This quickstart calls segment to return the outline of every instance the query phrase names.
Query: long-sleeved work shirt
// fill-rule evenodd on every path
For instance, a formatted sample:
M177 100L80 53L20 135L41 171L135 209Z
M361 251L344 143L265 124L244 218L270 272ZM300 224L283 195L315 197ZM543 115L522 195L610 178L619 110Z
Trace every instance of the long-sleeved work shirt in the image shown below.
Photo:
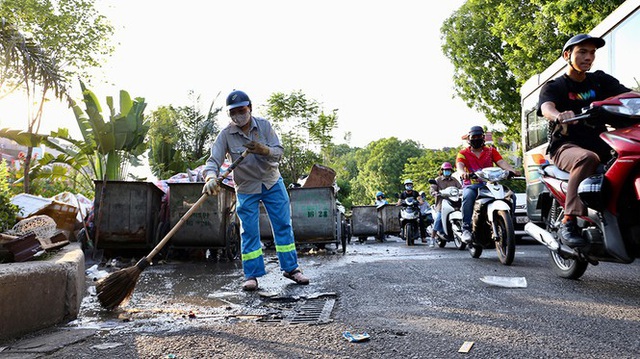
M251 141L255 141L265 145L269 148L271 154L264 156L250 153L237 167L233 173L236 193L251 194L261 193L263 183L269 190L281 176L278 167L284 151L279 139L270 122L266 119L252 116L250 130L245 134L236 124L231 123L219 133L212 146L210 155L203 169L204 178L213 173L217 178L219 169L228 154L233 162L241 156L242 152L246 149L243 145Z

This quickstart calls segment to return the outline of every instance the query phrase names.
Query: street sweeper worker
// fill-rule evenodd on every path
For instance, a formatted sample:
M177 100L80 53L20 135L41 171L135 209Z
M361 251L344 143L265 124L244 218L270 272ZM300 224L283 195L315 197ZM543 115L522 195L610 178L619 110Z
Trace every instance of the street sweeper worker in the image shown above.
M203 170L205 181L203 192L209 195L216 195L220 189L217 181L218 171L227 155L233 160L241 156L245 149L250 153L237 167L233 172L237 201L236 211L241 225L241 254L245 281L242 288L247 291L252 291L258 288L257 278L266 274L260 235L259 218L259 205L262 200L273 230L276 252L283 275L297 283L304 285L309 284L309 280L299 268L291 220L289 196L278 168L283 154L283 148L277 135L269 121L263 118L252 116L252 105L247 93L235 89L226 98L226 109L231 121L227 127L222 130L213 143L210 155Z

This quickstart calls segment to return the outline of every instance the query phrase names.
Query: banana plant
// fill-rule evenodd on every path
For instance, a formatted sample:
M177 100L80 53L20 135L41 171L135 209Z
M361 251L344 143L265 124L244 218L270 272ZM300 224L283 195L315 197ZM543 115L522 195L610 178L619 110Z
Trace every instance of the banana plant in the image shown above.
M107 95L106 100L109 113L103 114L102 108L94 93L90 90L80 81L85 107L84 111L77 103L73 102L72 107L78 124L85 142L89 146L88 150L95 150L96 154L93 167L97 179L118 180L125 180L128 174L129 164L137 164L140 157L147 150L148 144L146 138L150 123L144 119L144 111L146 104L144 98L137 97L133 100L127 91L121 90L119 96L119 106L116 110L113 97ZM78 148L87 150L86 145ZM105 116L108 116L108 121L105 121Z

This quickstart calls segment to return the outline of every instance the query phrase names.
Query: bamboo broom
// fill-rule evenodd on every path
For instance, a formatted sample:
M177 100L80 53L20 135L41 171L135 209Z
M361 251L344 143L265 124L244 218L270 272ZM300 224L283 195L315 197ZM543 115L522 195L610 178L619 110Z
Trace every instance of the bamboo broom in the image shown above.
M198 200L179 220L176 224L153 249L147 256L142 258L133 266L116 271L101 279L96 284L96 289L98 300L103 307L110 311L129 299L133 292L138 279L143 270L151 264L153 258L164 246L183 224L204 202L208 196L205 192ZM249 153L246 149L237 160L235 160L217 179L219 186L223 179L230 174Z

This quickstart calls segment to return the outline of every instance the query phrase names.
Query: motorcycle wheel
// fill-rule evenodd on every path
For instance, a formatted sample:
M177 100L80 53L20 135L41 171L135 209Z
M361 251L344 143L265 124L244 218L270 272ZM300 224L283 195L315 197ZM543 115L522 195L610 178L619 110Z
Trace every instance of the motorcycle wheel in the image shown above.
M585 272L588 266L588 262L577 260L564 258L554 251L550 251L550 258L552 267L555 273L561 277L569 279L579 279ZM553 199L551 207L547 216L546 226L546 230L556 238L557 238L557 228L554 224L558 222L560 217L562 209L559 205L557 201Z
M498 240L495 247L499 258L502 264L509 265L513 262L515 254L515 237L513 223L509 212L501 210L497 213L497 217L495 218L497 231L496 236Z
M483 251L483 247L481 245L473 244L469 244L468 249L470 254L472 258L479 258L481 255Z
M444 248L446 245L447 241L442 239L437 239L438 244L439 248Z
M409 223L407 224L406 224L404 228L404 232L406 243L409 246L413 246L414 244L414 237L415 235L413 226Z

